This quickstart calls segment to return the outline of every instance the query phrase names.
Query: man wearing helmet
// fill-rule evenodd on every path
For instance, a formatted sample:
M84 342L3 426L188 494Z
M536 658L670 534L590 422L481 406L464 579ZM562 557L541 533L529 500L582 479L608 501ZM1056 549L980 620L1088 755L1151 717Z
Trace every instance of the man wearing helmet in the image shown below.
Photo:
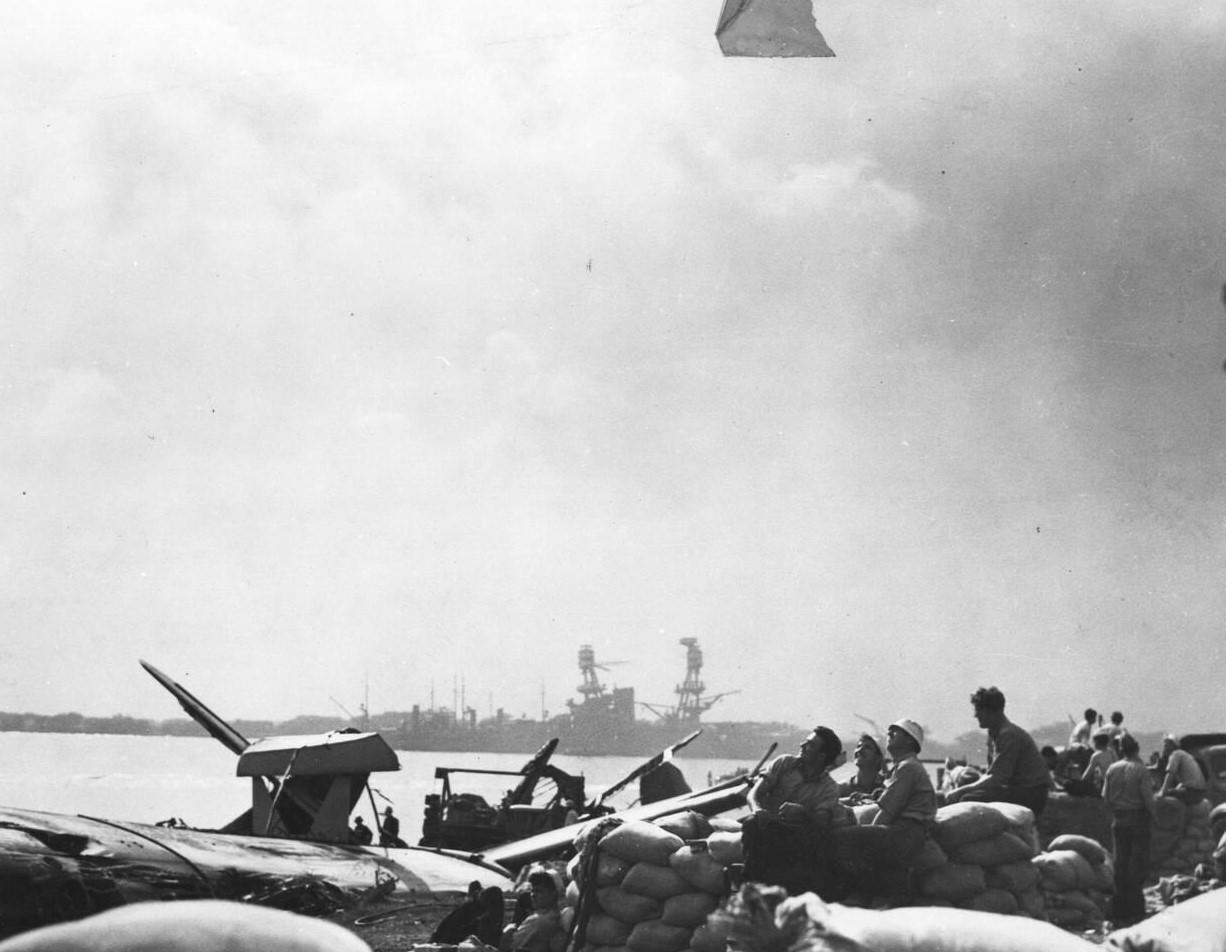
M836 856L847 888L864 890L874 895L899 895L907 892L906 872L922 848L935 819L937 807L935 790L927 770L918 759L924 736L923 728L915 720L904 718L890 724L887 733L887 751L895 764L878 799L879 812L871 824L835 831Z

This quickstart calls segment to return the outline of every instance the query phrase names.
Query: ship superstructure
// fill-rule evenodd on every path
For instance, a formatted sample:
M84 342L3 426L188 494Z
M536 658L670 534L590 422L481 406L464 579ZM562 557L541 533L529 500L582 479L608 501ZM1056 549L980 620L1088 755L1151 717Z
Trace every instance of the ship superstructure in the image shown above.
M405 750L532 752L552 737L560 738L560 750L575 756L627 755L646 756L670 746L699 727L704 733L683 752L696 757L759 758L773 741L786 746L796 743L804 734L793 725L777 722L706 722L701 719L721 699L737 691L709 694L702 678L704 655L696 637L683 637L678 642L685 650L685 677L674 687L675 701L669 705L638 701L633 687L606 686L600 674L623 662L598 660L593 644L581 644L577 657L581 680L575 690L578 696L567 701L565 714L539 720L508 718L501 710L494 717L478 720L471 708L460 718L448 710L414 708L392 737L394 745ZM636 717L639 708L655 715L652 721Z

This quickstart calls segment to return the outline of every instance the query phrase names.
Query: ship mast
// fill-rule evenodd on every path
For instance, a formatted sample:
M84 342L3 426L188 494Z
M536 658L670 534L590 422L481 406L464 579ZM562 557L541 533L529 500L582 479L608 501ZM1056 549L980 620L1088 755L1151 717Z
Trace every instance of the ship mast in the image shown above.
M672 718L683 724L693 724L721 698L735 692L726 692L704 698L706 686L701 679L701 672L703 665L703 654L696 637L683 637L678 642L686 648L687 669L684 682L674 688L679 700L671 714Z

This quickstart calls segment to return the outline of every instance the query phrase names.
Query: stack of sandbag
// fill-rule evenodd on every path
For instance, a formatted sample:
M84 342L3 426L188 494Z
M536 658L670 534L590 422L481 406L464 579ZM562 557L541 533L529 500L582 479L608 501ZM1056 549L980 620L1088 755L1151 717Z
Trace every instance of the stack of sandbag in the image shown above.
M1074 834L1067 834L1054 839L1047 850L1034 858L1032 864L1038 872L1038 880L1048 921L1069 929L1085 930L1098 928L1106 917L1114 882L1113 862L1106 850L1094 839Z
M1151 866L1157 875L1191 874L1199 863L1210 861L1216 844L1212 835L1210 820L1211 804L1206 799L1191 807L1174 798L1162 797L1157 799L1151 841Z
M913 865L917 881L917 903L939 906L952 906L975 911L1043 917L1044 905L1038 886L1038 875L1030 860L1038 853L1034 816L1029 809L1012 804L961 802L938 809L932 836Z
M567 887L567 910L562 924L568 927L577 916L576 931L582 929L584 950L628 949L632 952L680 952L695 945L695 931L704 926L709 915L716 910L725 891L725 865L740 861L740 832L716 831L697 813L669 817L656 823L634 820L621 823L581 848L579 855L567 867L572 881ZM709 948L716 944L705 932L697 938Z
M847 952L853 950L880 952L1090 952L1094 947L1088 942L1045 922L1020 919L1003 924L999 916L963 909L902 908L879 911L825 903L813 894L787 898L783 891L746 884L711 921L725 920L732 947L742 952L774 952L783 948L792 952Z

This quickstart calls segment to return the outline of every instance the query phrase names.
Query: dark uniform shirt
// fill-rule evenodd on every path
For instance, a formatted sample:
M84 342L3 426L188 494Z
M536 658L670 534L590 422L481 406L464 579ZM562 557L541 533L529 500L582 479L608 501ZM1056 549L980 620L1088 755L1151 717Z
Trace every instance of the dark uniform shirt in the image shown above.
M1029 733L1005 718L995 730L989 730L989 736L993 743L995 754L989 768L989 773L1007 786L1029 787L1049 785L1050 771L1036 743Z

